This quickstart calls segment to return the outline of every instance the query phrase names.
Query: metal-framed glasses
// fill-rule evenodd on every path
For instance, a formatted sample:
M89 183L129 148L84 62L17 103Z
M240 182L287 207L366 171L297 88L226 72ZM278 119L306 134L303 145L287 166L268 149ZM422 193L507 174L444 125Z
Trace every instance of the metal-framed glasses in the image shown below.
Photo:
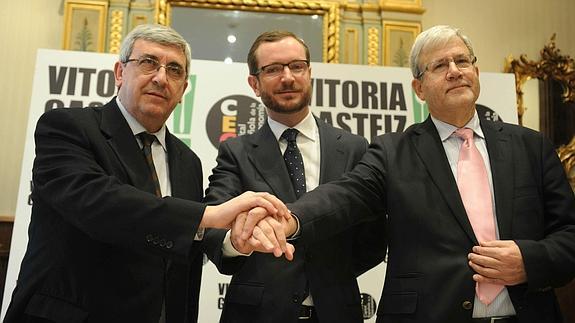
M429 72L432 74L440 75L448 72L451 62L453 62L457 68L461 71L471 68L477 61L476 57L472 55L458 55L458 56L440 59L429 63L425 67L419 74L417 77L417 80L421 78L425 72Z
M297 75L301 75L308 70L309 66L309 60L294 60L286 64L280 63L275 63L264 66L254 73L255 76L260 75L264 77L269 77L271 78L276 77L282 74L286 66L287 66L292 74Z
M174 81L183 81L186 76L185 68L179 64L174 62L169 63L164 65L159 62L156 58L148 56L143 56L139 58L132 58L125 61L124 64L131 62L137 62L138 69L144 74L151 74L157 72L162 66L165 70L168 78Z

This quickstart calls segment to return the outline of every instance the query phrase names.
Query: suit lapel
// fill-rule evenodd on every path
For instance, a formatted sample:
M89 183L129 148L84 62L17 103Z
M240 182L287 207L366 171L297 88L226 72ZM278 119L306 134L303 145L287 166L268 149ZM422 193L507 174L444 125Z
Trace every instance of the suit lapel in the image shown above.
M509 135L502 132L503 128L502 124L480 120L481 126L485 136L486 144L490 162L492 176L496 210L496 216L498 224L500 239L508 239L511 237L512 213L512 206L511 202L513 199L513 166L511 140Z
M183 153L174 141L179 140L166 129L166 141L168 160L167 159L168 164L171 190L171 195L175 197L188 198L191 193L189 189L196 186L192 183L202 183L203 179L201 178L196 178L196 173L202 175L201 170L189 169L194 166L182 162L182 155Z
M431 179L437 187L441 195L443 195L445 201L463 230L473 242L477 244L477 240L474 234L463 205L457 186L438 133L430 117L428 117L426 121L418 126L414 130L416 135L412 137L415 148L422 161L425 165Z
M266 123L255 133L251 136L245 136L246 144L247 154L250 161L266 183L271 187L272 193L285 202L295 201L296 197L287 169L283 160L282 155L275 137L268 124Z
M101 117L100 128L110 146L123 166L128 178L136 188L147 191L151 193L155 192L154 185L150 176L148 168L141 151L133 134L127 122L120 111L114 98L101 109Z
M337 132L332 128L328 127L326 123L316 118L316 122L318 126L319 132L321 152L320 157L320 174L319 183L322 184L338 178L342 175L345 170L345 166L344 161L347 160L346 156L347 152L340 147L341 134Z

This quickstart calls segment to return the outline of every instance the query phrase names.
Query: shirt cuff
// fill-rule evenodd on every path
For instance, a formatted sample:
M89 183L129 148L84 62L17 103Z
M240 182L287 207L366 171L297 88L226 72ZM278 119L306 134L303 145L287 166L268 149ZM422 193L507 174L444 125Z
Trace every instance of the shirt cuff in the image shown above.
M297 225L296 230L291 236L287 237L286 236L287 241L292 241L297 239L300 237L300 233L301 231L299 218L293 213L291 213L292 217L295 218L295 219Z
M199 227L194 237L194 241L202 241L204 236L205 228Z
M235 249L231 241L231 232L229 229L226 233L226 234L222 243L222 253L223 257L232 258L230 257L245 256L249 256L253 253L245 254L240 252Z

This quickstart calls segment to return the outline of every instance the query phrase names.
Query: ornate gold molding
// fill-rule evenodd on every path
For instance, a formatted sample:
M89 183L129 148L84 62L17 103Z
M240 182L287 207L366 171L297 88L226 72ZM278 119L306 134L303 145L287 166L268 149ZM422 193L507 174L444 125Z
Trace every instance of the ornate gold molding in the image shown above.
M156 3L156 11L155 9L156 14L155 18L155 22L162 25L169 25L168 22L168 11L169 9L166 0L157 0Z
M560 146L557 151L560 159L563 165L568 178L570 184L575 193L575 135L570 142L566 145Z
M383 11L400 12L420 14L424 13L425 9L421 5L421 1L393 1L385 0L378 3L365 3L361 4L355 3L347 3L341 0L341 8L347 11L358 12L379 12Z
M525 54L520 55L520 59L514 59L512 55L507 56L504 72L514 73L515 77L517 98L517 108L519 124L522 124L522 119L525 109L523 103L523 94L522 87L525 82L532 78L537 78L545 80L550 78L559 82L563 89L562 98L564 102L575 102L575 61L567 55L561 55L559 50L555 44L555 35L554 33L549 42L541 51L541 59L537 61L528 60Z
M124 12L121 10L113 10L111 13L110 23L109 42L109 47L108 51L115 54L119 53L120 48L122 39L122 28L124 16Z
M262 12L304 14L310 15L317 14L323 16L323 61L330 63L339 63L339 28L340 24L339 11L339 3L335 2L317 1L268 0L186 0L182 1L162 0L158 0L156 8L156 22L160 24L170 25L171 9L172 6L180 6L201 8L235 10Z
M370 65L379 65L379 29L375 27L369 27L368 30L368 60L367 64Z
M523 95L522 86L528 79L537 78L543 80L551 79L557 81L561 84L563 90L561 96L563 102L575 102L575 61L567 55L561 55L559 50L555 44L555 34L553 34L549 43L540 51L541 59L537 61L528 60L525 54L520 55L520 59L514 59L511 54L507 57L504 71L514 73L515 77L519 123L522 124L522 119L525 109L523 105ZM575 137L566 145L560 146L557 151L573 190L575 191Z
M380 0L379 6L382 11L392 11L409 13L422 14L425 12L425 9L422 7L421 0Z

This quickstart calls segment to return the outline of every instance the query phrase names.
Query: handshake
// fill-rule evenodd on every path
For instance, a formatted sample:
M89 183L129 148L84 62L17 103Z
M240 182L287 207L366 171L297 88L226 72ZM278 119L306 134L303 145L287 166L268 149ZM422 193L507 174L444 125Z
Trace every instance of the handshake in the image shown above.
M250 253L254 251L272 253L277 257L284 255L288 260L292 260L295 249L293 245L287 242L286 238L294 234L297 229L297 222L284 203L273 195L263 192L252 192L248 191L220 205L206 207L200 226L207 228L226 228L231 229L231 241L235 249L242 253Z

